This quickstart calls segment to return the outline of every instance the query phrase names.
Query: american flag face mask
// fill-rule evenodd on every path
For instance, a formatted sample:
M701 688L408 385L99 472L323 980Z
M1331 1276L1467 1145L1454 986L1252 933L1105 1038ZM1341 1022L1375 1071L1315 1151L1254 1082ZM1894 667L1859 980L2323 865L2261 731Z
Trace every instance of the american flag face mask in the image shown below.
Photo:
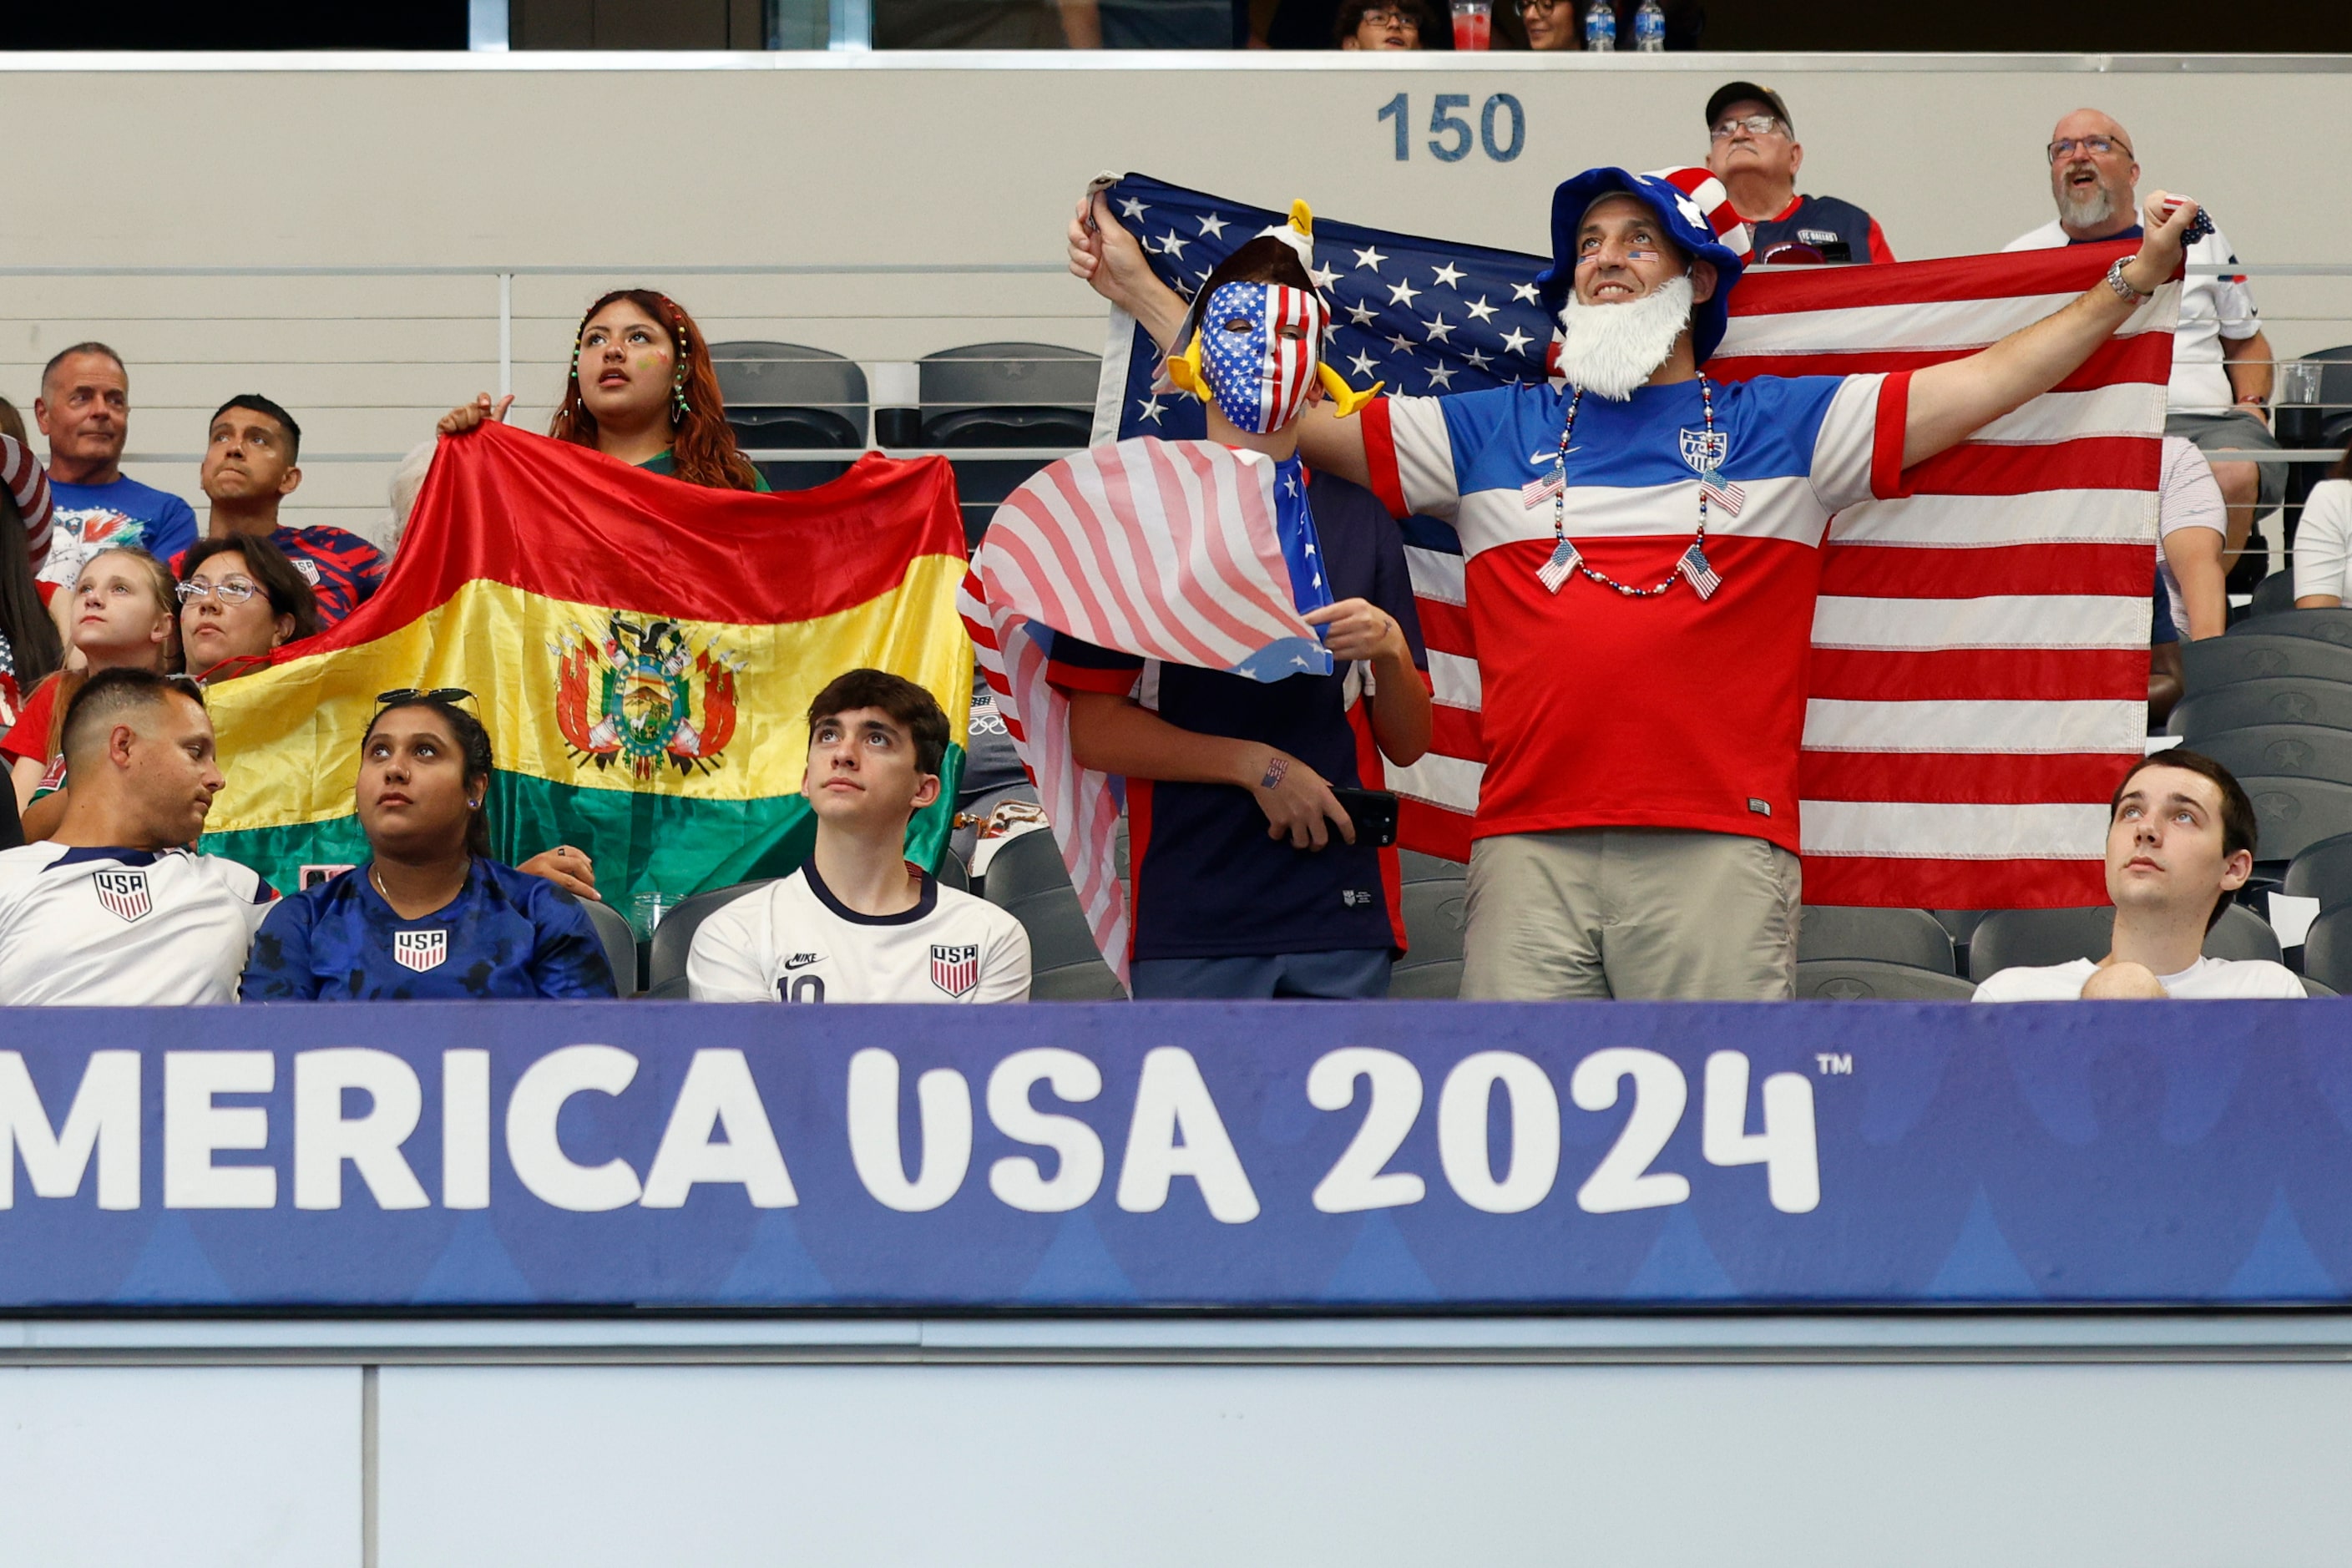
M1199 372L1217 406L1238 429L1261 436L1282 428L1302 413L1318 379L1319 350L1328 319L1327 308L1313 292L1265 281L1222 284L1210 297L1198 319Z

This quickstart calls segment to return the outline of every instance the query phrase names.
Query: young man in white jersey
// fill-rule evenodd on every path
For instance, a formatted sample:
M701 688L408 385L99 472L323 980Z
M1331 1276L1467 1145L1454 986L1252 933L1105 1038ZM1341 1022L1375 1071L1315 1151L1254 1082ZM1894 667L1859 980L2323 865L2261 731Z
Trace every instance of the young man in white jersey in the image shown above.
M2000 970L1979 985L1974 999L1980 1002L2132 999L2300 998L2306 994L2294 973L2276 962L2218 960L2201 955L2206 935L2252 872L2257 822L2247 794L2225 767L2201 754L2177 749L2154 754L2130 770L2115 793L2105 854L2105 883L2116 911L2110 952L2103 960Z
M982 900L946 887L904 859L905 833L913 814L938 798L940 767L950 735L948 718L929 692L913 682L876 669L858 669L836 678L813 700L808 716L810 737L804 791L818 823L812 858L799 871L735 900L709 917L696 932L688 964L689 996L699 1001L971 1003L1026 1000L1032 973L1027 934L1015 918Z
M1486 750L1468 879L1464 998L1787 999L1793 992L1799 899L1798 769L1821 549L1831 516L1852 504L1903 493L1903 473L2057 384L2124 324L2177 269L2196 204L2153 195L2140 250L2065 307L1977 353L1910 372L1715 383L1703 369L1725 331L1727 296L1744 264L1672 179L1601 167L1563 183L1552 200L1553 261L1534 285L1561 322L1563 387L1513 385L1454 396L1378 398L1354 417L1311 410L1298 421L1304 461L1368 487L1395 511L1451 521L1463 547ZM1182 321L1185 304L1155 278L1135 238L1099 206L1071 224L1070 268L1167 344Z
M0 852L0 1005L182 1005L233 1003L252 936L276 894L248 868L189 850L224 780L215 760L213 731L198 689L185 679L118 668L93 676L69 706L63 729L63 749L76 783L60 826L50 839Z

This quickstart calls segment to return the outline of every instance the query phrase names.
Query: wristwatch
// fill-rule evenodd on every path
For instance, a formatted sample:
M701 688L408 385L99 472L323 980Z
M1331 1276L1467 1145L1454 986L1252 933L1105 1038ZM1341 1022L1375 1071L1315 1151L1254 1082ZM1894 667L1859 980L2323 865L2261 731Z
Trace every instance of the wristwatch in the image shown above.
M2124 275L2126 258L2118 258L2113 261L2105 278L2107 286L2120 298L2128 303L2136 304L2143 302L2152 298L2152 291L2143 291L2129 283Z

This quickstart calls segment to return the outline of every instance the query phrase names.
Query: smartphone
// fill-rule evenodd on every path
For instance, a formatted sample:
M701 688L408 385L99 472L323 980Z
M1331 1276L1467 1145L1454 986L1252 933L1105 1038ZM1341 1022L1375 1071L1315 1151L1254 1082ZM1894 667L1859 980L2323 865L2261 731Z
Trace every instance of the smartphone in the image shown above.
M1354 826L1357 845L1383 848L1395 845L1399 823L1399 797L1391 792L1335 786L1332 792L1339 805L1347 812Z

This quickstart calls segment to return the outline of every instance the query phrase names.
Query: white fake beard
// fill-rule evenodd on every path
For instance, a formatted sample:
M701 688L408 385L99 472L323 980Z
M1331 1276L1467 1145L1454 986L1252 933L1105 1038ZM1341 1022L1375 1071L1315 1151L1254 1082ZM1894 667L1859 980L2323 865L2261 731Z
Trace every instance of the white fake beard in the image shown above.
M1564 335L1558 363L1570 384L1612 401L1626 401L1664 363L1690 323L1695 294L1689 277L1671 278L1640 299L1619 304L1586 304L1570 295L1559 311Z

